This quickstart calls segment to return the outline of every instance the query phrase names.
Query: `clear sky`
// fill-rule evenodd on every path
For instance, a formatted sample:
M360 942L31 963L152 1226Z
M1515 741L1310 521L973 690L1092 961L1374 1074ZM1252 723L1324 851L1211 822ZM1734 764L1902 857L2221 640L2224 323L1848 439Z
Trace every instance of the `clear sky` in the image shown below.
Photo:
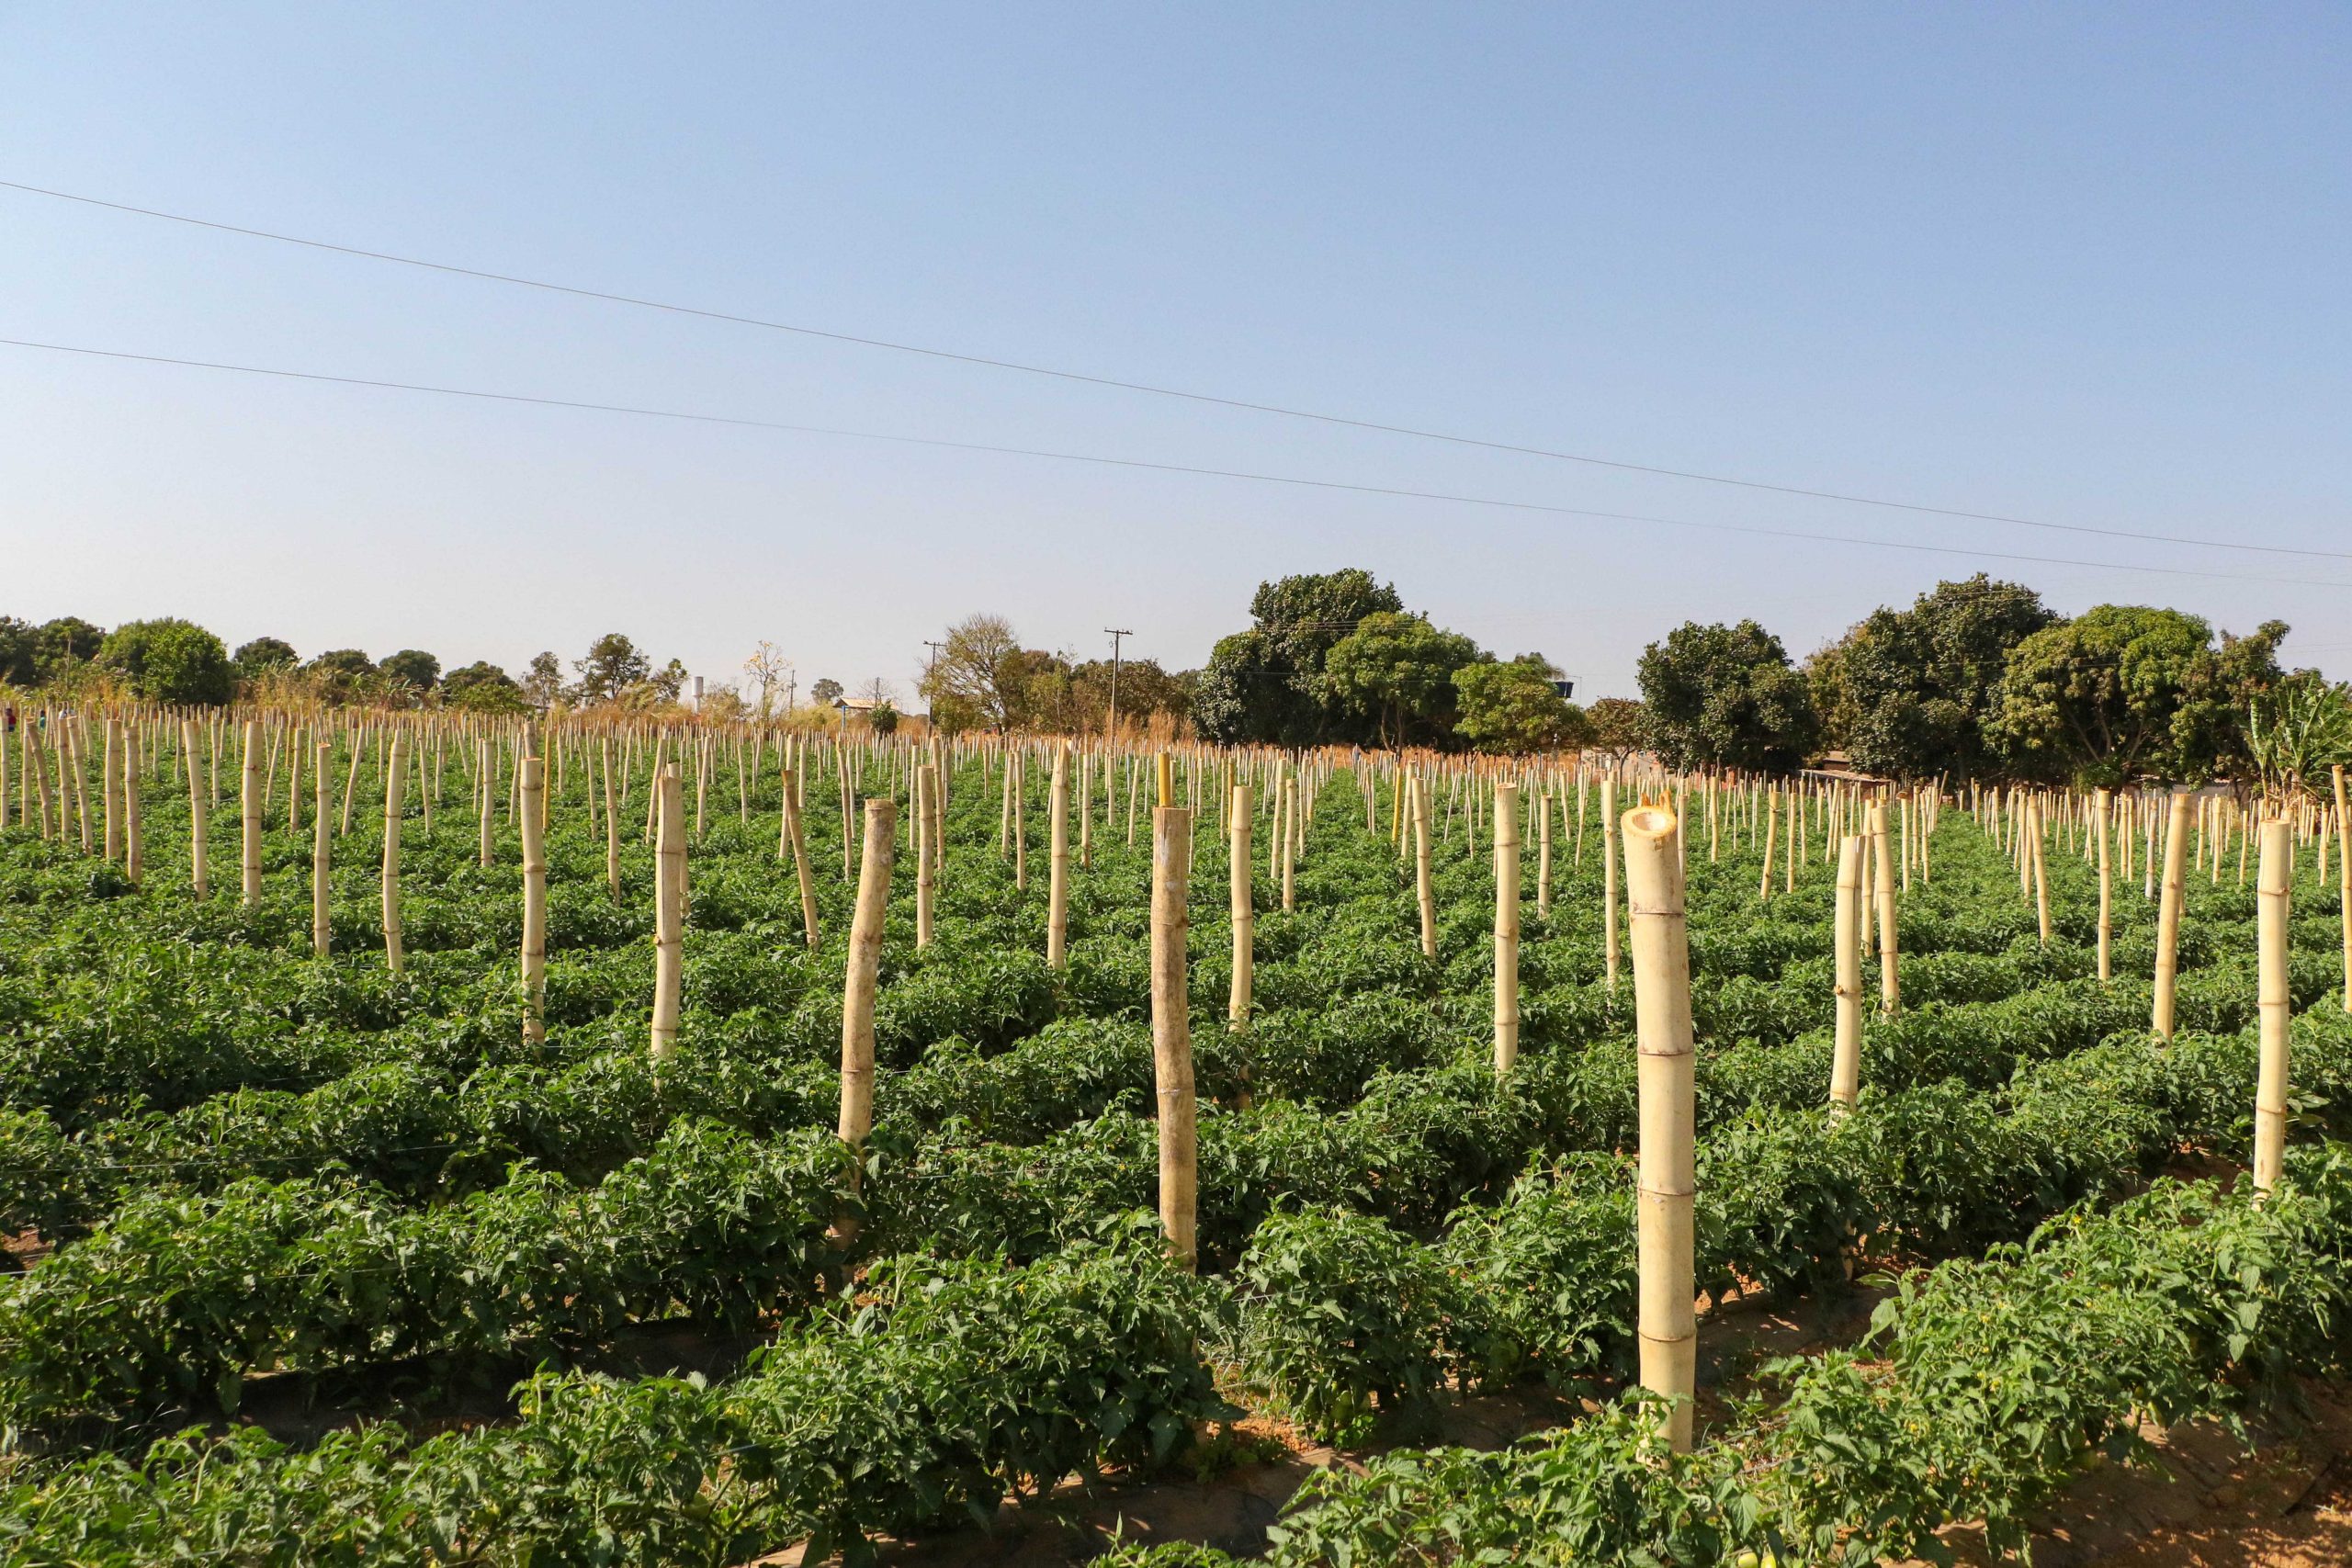
M0 178L359 246L876 337L1641 463L2078 525L2352 553L2352 18L2344 6L980 6L186 4L0 6ZM1030 643L1094 656L1125 626L1130 653L1197 665L1264 576L1358 564L1395 581L1408 604L1506 654L1540 649L1600 694L1630 692L1639 649L1681 620L1757 616L1801 656L1871 609L1982 567L2031 583L2065 612L2104 600L2177 604L2234 630L2285 618L2292 659L2352 676L2352 561L2142 542L1854 506L1334 428L424 273L0 190L0 337L1484 496L1694 521L2219 574L2182 577L1803 541L245 377L0 348L0 614L196 617L223 635L520 664L616 628L716 678L767 637L812 678L910 680L936 628L973 610L1008 615Z

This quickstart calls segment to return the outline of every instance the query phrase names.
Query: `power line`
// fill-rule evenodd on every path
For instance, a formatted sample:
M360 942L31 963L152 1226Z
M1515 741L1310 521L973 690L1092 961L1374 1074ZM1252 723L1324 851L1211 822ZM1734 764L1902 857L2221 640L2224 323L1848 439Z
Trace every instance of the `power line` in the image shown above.
M1000 358L584 288L237 225L2 179L1 188L246 237L583 299L1092 386L1383 434L1648 475L1919 514L2139 541L2324 558L2352 559L2352 552L2309 549L2061 523L1682 469L1392 423Z
M404 391L491 401L1076 463L1135 470L1188 475L1391 498L1875 548L2221 581L2235 581L2324 588L2352 588L2346 581L2050 557L2018 553L1564 506L1550 503L1080 453L478 389L379 379L2 338L0 346L318 383Z

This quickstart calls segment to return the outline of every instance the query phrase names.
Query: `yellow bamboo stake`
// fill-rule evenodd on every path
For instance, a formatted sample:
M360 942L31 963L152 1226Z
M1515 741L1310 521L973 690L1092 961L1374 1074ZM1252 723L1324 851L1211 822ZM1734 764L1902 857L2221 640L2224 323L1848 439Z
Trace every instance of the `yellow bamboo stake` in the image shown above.
M333 823L332 815L331 740L322 730L314 742L311 891L311 938L314 955L324 957L331 951L330 860Z
M2259 1056L2253 1158L2253 1180L2257 1192L2267 1192L2277 1184L2282 1170L2290 1086L2290 905L2293 848L2290 824L2278 818L2261 821L2257 897Z
M1836 1026L1830 1099L1836 1107L1851 1108L1858 1101L1861 1026L1861 957L1860 934L1862 839L1851 834L1839 839L1834 920Z
M523 997L523 1039L534 1044L545 1039L546 931L548 876L544 828L546 795L543 759L527 754L517 761L522 809L519 814L524 899L521 964Z
M394 975L402 972L404 961L401 911L401 831L405 768L405 735L396 732L390 742L390 766L385 783L384 837L380 867L381 916L388 965Z
M684 818L682 784L673 764L662 763L657 771L653 794L657 813L656 869L655 989L650 1032L650 1053L657 1061L673 1053L680 1022L683 961Z
M1520 830L1518 786L1506 783L1494 785L1494 841L1496 903L1494 924L1494 1062L1498 1077L1508 1074L1516 1063L1520 1035L1519 976L1520 919Z
M1159 1128L1159 1197L1161 1223L1172 1257L1186 1270L1196 1269L1197 1110L1190 1032L1186 965L1192 812L1186 807L1161 805L1153 813L1150 960L1155 1085Z
M243 726L240 801L241 840L241 902L249 908L258 903L261 888L261 864L262 756L259 721L248 719Z
M1639 1373L1643 1385L1672 1400L1663 1429L1674 1452L1690 1450L1696 1378L1694 1228L1694 1081L1686 913L1677 817L1664 807L1642 807L1625 814L1622 825L1626 854L1638 1049L1639 1198L1637 1246Z
M2168 1042L2173 1037L2177 967L2177 951L2192 798L2183 792L2171 795L2164 855L2164 865L2154 965L2152 1031Z
M838 1136L854 1150L861 1150L871 1129L875 1073L875 1005L889 886L894 857L897 807L888 796L865 800L864 844L845 969L841 1066L841 1100ZM858 1227L854 1215L843 1217L837 1227L845 1238L854 1238ZM851 1179L854 1190L858 1178L854 1168Z

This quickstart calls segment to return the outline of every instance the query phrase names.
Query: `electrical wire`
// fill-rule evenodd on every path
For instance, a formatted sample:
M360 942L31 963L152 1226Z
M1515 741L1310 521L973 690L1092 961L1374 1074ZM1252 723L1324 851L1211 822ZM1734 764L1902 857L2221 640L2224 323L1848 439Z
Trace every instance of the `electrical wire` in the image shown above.
M2146 542L2324 558L2352 559L2352 552L2303 548L2094 526L1915 502L1618 459L1399 424L982 355L537 279L219 221L2 179L1 188L199 228L385 263L609 303L1124 391L1445 444L1579 464L1621 471L1921 514Z
M0 337L0 346L287 379L733 427L869 441L1295 487L1381 497L1856 547L2219 581L2235 581L2335 589L2352 588L2347 581L2043 556L1969 547L1948 546L1582 508L1517 500L934 437L356 377Z

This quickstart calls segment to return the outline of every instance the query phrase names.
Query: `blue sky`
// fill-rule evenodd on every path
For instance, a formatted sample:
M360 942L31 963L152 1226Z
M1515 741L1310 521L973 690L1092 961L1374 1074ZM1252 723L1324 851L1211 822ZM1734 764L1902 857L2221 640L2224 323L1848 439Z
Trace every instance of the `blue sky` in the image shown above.
M845 6L224 4L0 6L0 178L326 240L878 337L1631 461L2079 525L2352 553L2352 13L2339 6ZM1871 609L1982 567L2037 586L2062 611L2106 600L2177 604L2237 631L2285 618L2295 660L2352 676L2352 561L2137 542L1852 506L1338 429L435 276L0 191L0 337L1522 500L1577 508L2114 564L2058 566L1808 542L220 375L0 348L0 614L195 616L224 635L520 663L616 628L716 678L767 637L812 678L910 680L939 626L978 609L1009 615L1031 643L1096 655L1106 626L1135 627L1129 652L1194 665L1266 575L1360 564L1500 653L1541 649L1600 694L1631 691L1639 649L1681 620L1757 616L1801 656Z

